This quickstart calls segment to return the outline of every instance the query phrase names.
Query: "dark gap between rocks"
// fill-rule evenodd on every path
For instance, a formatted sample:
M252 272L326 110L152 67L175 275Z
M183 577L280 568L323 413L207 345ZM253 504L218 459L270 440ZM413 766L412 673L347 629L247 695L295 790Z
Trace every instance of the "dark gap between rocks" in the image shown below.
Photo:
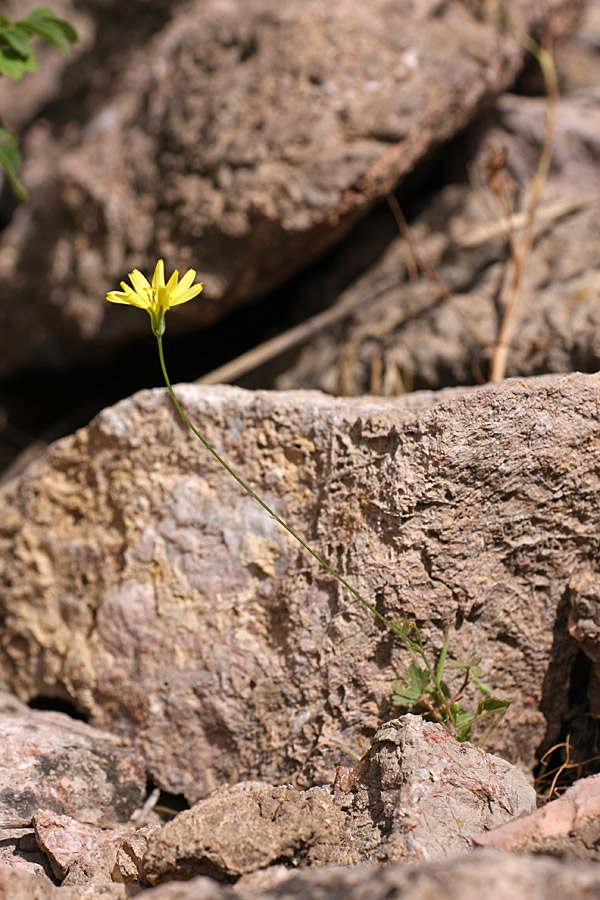
M157 801L153 809L157 813L164 819L168 820L176 816L177 814L190 808L190 804L183 794L174 794L161 790ZM147 796L148 798L158 786L150 780L148 780Z
M51 711L63 713L76 720L87 722L89 721L88 717L81 712L75 705L68 701L57 697L38 695L30 700L27 705L34 710Z
M533 773L540 795L548 790L559 769L564 768L558 775L554 794L550 799L555 799L556 794L562 792L580 778L597 774L600 770L600 719L593 709L593 696L598 690L598 676L594 673L593 663L580 649L576 655L572 665L568 690L568 709L560 723L560 729L548 747L548 740L541 749L540 757L546 752L545 759L536 766ZM549 708L548 697L539 706Z

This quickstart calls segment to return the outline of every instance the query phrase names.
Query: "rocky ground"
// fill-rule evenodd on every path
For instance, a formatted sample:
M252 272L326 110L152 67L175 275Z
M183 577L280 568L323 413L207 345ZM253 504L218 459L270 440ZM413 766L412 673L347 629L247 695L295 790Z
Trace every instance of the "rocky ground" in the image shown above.
M39 54L45 76L0 83L2 118L20 135L29 200L17 207L6 187L0 197L0 376L4 379L0 567L0 894L8 900L146 896L161 900L451 898L600 897L599 670L598 493L600 489L598 269L600 8L596 2L505 2L514 24L503 27L492 4L445 2L217 0L164 3L58 0L52 8L77 23L82 39L68 60L48 48ZM450 656L481 659L482 678L511 708L483 748L455 740L443 727L393 706L392 684L411 663L403 643L295 543L226 473L177 418L158 377L147 316L103 299L133 267L150 272L160 255L169 269L195 266L206 287L200 298L168 314L167 361L185 412L240 475L387 619L415 621L434 660L450 628ZM551 106L535 66L526 64L519 28L554 50L560 89L552 166L532 226L504 379L488 384ZM10 0L5 13L17 17L34 5ZM47 446L49 424L62 439Z

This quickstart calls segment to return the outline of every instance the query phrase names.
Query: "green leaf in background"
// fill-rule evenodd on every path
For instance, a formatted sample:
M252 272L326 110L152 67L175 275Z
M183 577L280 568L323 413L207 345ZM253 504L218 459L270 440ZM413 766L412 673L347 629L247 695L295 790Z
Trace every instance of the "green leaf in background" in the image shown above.
M39 68L30 37L38 37L58 47L64 55L69 55L69 44L78 41L78 33L69 22L59 18L49 9L41 7L32 11L23 21L13 21L5 16L0 16L0 74L6 75L13 80L20 80L26 72L35 71Z
M58 47L65 56L69 54L69 44L78 41L77 31L68 21L59 18L49 9L41 7L32 11L24 21L17 23L24 33L38 36Z
M29 39L19 28L13 25L8 25L5 27L0 27L0 35L21 58L26 59L34 55L33 48Z
M494 697L489 697L478 704L477 715L487 714L485 715L494 715L506 711L511 704L509 701L505 701Z
M0 15L0 75L5 75L14 80L20 80L25 73L38 70L38 63L30 37L38 37L58 47L65 56L69 54L69 44L78 41L77 31L68 21L58 18L49 8L39 7L31 12L24 20L14 21L4 15ZM17 145L17 138L4 128L0 127L0 165L4 170L15 195L20 199L24 199L28 194L18 176L21 160Z
M426 670L420 668L414 664L410 664L407 673L407 683L394 682L393 689L392 699L395 704L401 706L411 706L419 702L425 693L427 688L430 683L430 673Z
M0 126L0 165L4 170L16 197L21 200L27 198L27 191L25 187L18 177L21 160L17 145L17 139L13 134Z
M26 72L38 71L38 64L35 56L33 53L28 57L24 58L17 53L11 46L3 45L2 34L0 31L0 73L6 75L13 80L20 80Z

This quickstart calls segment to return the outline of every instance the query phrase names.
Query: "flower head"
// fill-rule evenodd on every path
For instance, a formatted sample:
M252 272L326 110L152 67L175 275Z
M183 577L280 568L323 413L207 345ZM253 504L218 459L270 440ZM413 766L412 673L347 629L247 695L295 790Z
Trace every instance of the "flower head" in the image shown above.
M156 264L151 285L147 280L145 276L137 269L130 273L129 278L133 287L121 281L122 291L111 291L106 295L109 302L131 305L147 310L151 318L152 330L157 337L165 333L165 313L171 307L184 303L198 295L203 289L202 283L193 285L196 274L195 270L189 269L179 281L179 270L174 271L166 284L164 274L164 263L161 258Z

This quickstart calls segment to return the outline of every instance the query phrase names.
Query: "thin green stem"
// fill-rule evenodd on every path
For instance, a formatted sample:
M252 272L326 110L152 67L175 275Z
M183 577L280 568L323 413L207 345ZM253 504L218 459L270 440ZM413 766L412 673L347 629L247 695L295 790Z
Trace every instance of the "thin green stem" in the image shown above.
M506 713L506 709L497 715L488 729L485 733L482 739L478 742L477 747L482 748L486 743L493 732L500 723L504 717Z
M440 688L441 683L443 679L443 675L447 654L450 628L449 624L446 629L443 646L437 668L435 683L436 688Z
M379 620L394 632L398 632L394 624L382 615L354 588L340 575L320 556L259 497L231 468L214 449L189 420L184 413L174 393L165 365L161 334L156 334L161 368L170 396L177 411L183 421L218 462L239 485L290 535L330 574L334 577Z

